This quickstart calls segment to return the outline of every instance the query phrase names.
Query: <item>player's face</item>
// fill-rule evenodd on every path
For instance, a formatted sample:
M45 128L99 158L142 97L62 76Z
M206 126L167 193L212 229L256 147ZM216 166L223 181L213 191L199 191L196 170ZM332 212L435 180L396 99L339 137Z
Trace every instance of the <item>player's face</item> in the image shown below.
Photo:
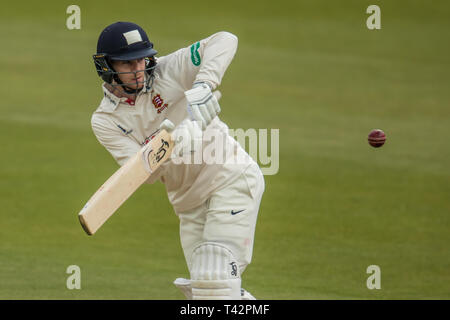
M121 61L113 61L113 68L118 72L132 72L118 75L121 81L128 87L134 89L139 89L143 87L144 78L145 60L143 57L142 59Z

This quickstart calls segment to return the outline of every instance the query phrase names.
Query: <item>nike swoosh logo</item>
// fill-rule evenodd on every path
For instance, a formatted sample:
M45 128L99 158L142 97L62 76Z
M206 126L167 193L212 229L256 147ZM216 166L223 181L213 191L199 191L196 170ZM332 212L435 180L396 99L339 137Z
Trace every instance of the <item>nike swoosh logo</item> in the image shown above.
M244 208L243 210L237 211L233 211L232 209L231 214L232 215L234 215L239 213L245 210Z

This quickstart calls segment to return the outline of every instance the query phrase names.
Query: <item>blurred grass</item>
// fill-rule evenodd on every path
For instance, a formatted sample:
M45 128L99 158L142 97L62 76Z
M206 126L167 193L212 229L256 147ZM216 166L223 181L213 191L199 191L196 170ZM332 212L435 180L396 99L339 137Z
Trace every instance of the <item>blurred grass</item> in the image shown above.
M257 227L253 262L244 273L243 286L260 299L450 299L449 202L450 151L447 140L449 133L449 59L450 4L445 1L344 1L246 1L231 0L226 2L197 1L195 5L179 1L135 1L131 6L119 1L77 1L81 9L82 29L70 31L65 28L67 1L12 3L0 11L0 34L3 44L0 53L0 90L2 98L0 117L1 156L0 165L0 299L179 299L183 297L171 283L176 277L188 275L178 237L178 221L173 213L162 185L143 186L93 238L84 235L75 216L83 204L117 167L108 153L97 142L90 129L90 117L101 99L100 83L91 60L99 32L107 25L117 20L134 21L144 27L162 56L220 30L233 31L239 38L239 49L222 83L222 119L232 128L280 128L280 172L274 176L266 176L266 186ZM382 30L370 31L365 27L366 7L377 3L381 8ZM72 264L80 265L82 274L82 290L67 290L65 269ZM389 139L381 149L371 149L365 140L371 128L382 128ZM366 268L373 264L381 266L381 290L368 290Z

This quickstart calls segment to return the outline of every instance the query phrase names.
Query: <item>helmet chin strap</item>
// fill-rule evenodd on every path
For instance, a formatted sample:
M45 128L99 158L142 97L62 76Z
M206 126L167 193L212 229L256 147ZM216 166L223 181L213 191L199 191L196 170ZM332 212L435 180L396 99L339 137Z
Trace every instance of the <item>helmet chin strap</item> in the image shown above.
M116 84L107 84L107 88L108 88L110 92L119 97L124 97L136 100L137 95L141 92L145 85L146 90L149 91L153 84L154 77L153 73L152 75L145 76L148 78L144 81L144 84L142 88L134 89L126 86L119 78L117 74L115 74L114 77L114 82L116 82ZM122 87L122 91L117 89L119 88L117 87ZM140 84L136 81L136 85Z
M136 80L136 89L131 88L125 85L116 74L114 77L114 79L118 85L122 87L122 88L125 92L126 93L132 95L133 93L136 97L138 95L143 88L137 88L137 87L139 84Z
M133 89L126 86L122 86L125 92L129 94L134 94L136 95L140 93L143 88L143 87L141 88Z

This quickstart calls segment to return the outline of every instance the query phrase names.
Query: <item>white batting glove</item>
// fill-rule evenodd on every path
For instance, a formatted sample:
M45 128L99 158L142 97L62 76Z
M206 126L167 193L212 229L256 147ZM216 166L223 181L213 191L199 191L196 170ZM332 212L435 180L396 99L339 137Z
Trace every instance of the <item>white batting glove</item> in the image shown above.
M171 133L172 140L175 142L173 153L180 157L186 154L189 154L195 151L196 143L201 142L202 137L202 133L199 127L195 126L193 122L188 119L184 120L175 130L175 126L169 119L165 119L160 126L160 130L165 130Z
M205 130L206 128L211 122L221 111L218 101L221 95L219 91L211 92L211 88L204 82L194 84L193 89L185 91L185 95L188 102L188 112L190 116L191 120L199 122L201 125L201 129Z
M168 119L164 119L164 121L160 124L159 129L161 130L165 130L170 133L175 129L175 125Z

